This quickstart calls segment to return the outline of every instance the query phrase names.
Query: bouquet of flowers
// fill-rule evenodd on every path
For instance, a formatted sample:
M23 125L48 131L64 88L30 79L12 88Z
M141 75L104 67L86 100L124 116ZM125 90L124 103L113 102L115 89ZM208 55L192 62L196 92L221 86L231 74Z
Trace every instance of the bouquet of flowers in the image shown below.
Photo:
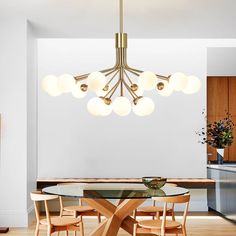
M215 148L220 149L225 148L231 145L233 142L234 137L233 136L233 132L234 124L229 113L226 113L226 117L217 121L215 121L212 123L207 122L207 126L200 131L196 132L201 138L200 143L204 144L206 143Z

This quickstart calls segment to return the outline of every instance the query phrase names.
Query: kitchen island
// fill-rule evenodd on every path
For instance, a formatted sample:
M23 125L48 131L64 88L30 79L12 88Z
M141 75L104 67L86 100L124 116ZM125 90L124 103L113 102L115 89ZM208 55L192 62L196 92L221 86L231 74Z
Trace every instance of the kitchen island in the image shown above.
M212 179L215 180L215 187L209 188L208 187L207 194L208 206L210 210L214 210L220 213L226 218L235 222L236 222L236 164L225 164L221 165L213 164L209 164L211 165L207 165L207 177Z

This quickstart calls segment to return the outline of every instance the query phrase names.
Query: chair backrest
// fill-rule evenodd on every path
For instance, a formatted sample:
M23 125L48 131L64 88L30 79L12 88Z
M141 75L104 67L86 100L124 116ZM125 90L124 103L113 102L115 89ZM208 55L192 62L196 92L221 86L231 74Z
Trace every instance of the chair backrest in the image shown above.
M58 197L57 195L43 194L43 193L39 191L34 191L36 192L31 192L31 198L34 202L35 211L37 223L38 225L40 220L39 207L37 203L41 201L44 201L45 208L47 220L48 225L52 224L51 223L49 210L48 206L47 201L55 199L59 198Z
M165 228L166 217L167 211L167 205L168 203L177 204L185 204L185 207L183 215L182 225L185 226L186 222L186 219L188 211L189 203L190 199L190 195L189 194L185 194L185 195L174 196L170 197L153 197L153 201L154 200L158 202L162 202L164 205L163 213L162 224L162 230L166 229Z
M34 191L36 192L31 192L31 200L36 201L41 201L57 199L58 197L57 195L43 194L43 193L39 191Z
M185 195L174 196L168 197L153 197L153 201L154 200L158 202L171 203L185 203L189 202L190 198L190 195L189 194L185 194Z

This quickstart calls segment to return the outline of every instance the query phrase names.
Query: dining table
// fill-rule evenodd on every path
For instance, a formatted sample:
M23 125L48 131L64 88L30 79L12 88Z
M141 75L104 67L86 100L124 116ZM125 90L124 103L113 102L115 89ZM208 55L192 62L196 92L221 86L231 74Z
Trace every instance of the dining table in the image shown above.
M131 216L132 212L147 200L153 197L168 197L182 195L189 193L188 189L180 187L174 187L166 185L159 189L149 189L142 183L94 183L90 184L86 183L72 183L74 184L57 185L48 187L41 189L44 193L73 198L82 198L84 202L85 202L106 218L88 235L93 236L116 236L120 228L122 228L131 235L133 234L133 230L134 224L138 222ZM147 236L151 236L152 234L145 234ZM138 236L144 236L141 234Z

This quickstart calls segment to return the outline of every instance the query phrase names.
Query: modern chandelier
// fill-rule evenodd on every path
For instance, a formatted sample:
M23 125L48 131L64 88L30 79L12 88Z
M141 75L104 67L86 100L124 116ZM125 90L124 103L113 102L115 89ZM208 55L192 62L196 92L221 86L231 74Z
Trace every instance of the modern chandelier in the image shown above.
M181 91L186 94L192 94L198 92L201 86L200 80L194 76L187 76L180 72L178 72L168 76L160 75L149 71L145 71L131 67L127 63L127 34L123 32L123 0L119 0L120 32L115 34L116 58L116 62L113 67L96 72L75 76L68 74L64 74L58 77L51 75L46 76L42 81L42 89L52 96L58 96L62 94L71 92L75 98L84 98L88 91L95 92L97 96L89 100L87 106L89 113L95 116L107 116L113 112L120 116L126 116L133 110L134 113L139 116L146 116L151 114L155 108L155 104L151 98L143 96L144 91L148 91L156 89L158 93L163 96L169 96L175 91Z

